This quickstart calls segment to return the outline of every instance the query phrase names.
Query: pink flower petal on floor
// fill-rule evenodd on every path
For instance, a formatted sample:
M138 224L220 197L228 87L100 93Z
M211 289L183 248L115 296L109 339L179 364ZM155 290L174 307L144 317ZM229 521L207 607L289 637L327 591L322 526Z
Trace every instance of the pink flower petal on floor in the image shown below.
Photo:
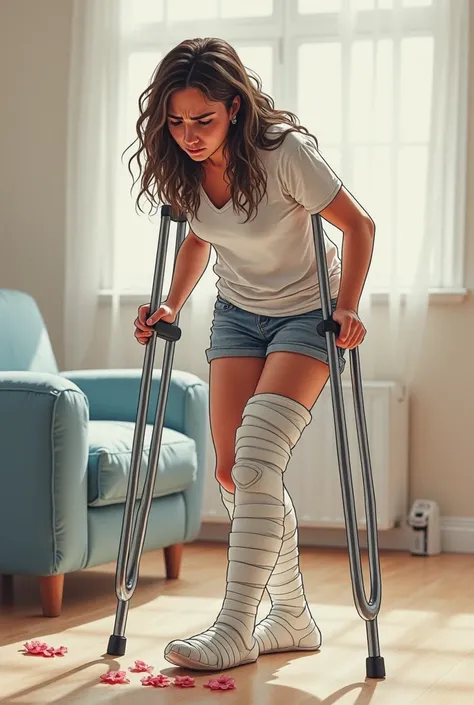
M149 675L141 679L142 685L146 686L161 687L167 687L171 685L172 680L163 674L159 674L155 676Z
M123 683L129 683L130 681L126 677L126 671L110 671L101 675L100 678L101 682L112 684Z
M152 685L155 687L167 687L171 685L172 681L170 678L165 675L161 674L157 674L159 675L153 676L151 677L152 681Z
M42 642L38 640L33 640L28 642L24 643L25 648L28 653L36 655L40 654L42 655L44 651L48 648L48 644L46 642Z
M208 687L211 689L216 690L220 689L225 690L235 689L235 683L234 679L228 676L223 675L216 679L214 678L209 680L208 684L205 684L204 687Z
M24 644L25 650L29 653L35 655L41 655L44 657L50 658L56 656L63 656L68 650L65 646L61 646L58 648L49 645L45 642L42 642L38 640L33 640Z
M189 676L177 676L174 681L174 685L187 688L188 687L195 687L195 679Z
M135 660L135 664L133 667L129 667L130 672L146 672L151 673L155 667L151 665L147 665L144 661L140 660Z
M211 689L216 690L220 689L220 686L216 679L211 679L208 683L203 686Z

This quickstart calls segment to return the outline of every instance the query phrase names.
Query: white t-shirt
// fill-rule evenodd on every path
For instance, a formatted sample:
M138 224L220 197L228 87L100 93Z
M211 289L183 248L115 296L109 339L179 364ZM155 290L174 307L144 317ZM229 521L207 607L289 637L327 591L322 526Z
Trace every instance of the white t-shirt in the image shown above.
M247 213L234 213L231 199L221 208L215 208L201 186L201 201L198 213L200 220L188 218L189 226L199 238L212 244L218 256L213 269L219 279L216 285L221 296L244 310L261 315L280 316L301 314L321 306L311 214L316 214L330 204L343 184L319 153L313 138L297 131L287 134L281 146L273 150L259 149L259 155L267 172L267 193L258 205L258 214L252 213L251 220L246 223ZM324 234L331 298L337 297L341 278L341 264L336 245ZM269 133L289 129L286 125L269 127Z

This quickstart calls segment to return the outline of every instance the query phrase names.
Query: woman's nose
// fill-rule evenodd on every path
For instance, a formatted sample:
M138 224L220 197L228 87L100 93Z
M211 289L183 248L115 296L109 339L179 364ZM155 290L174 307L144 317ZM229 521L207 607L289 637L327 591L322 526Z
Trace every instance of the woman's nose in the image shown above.
M185 131L184 141L186 145L192 147L192 145L196 143L196 136L190 131Z

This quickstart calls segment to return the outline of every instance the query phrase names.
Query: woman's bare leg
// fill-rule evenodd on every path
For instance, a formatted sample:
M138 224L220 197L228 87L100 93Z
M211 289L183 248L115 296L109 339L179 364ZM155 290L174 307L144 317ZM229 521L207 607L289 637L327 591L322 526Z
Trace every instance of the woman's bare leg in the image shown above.
M227 357L210 360L210 425L216 457L216 477L220 485L230 492L234 493L234 484L231 477L231 473L235 460L235 437L237 429L241 424L243 411L248 400L254 393L266 361L265 358L249 357Z

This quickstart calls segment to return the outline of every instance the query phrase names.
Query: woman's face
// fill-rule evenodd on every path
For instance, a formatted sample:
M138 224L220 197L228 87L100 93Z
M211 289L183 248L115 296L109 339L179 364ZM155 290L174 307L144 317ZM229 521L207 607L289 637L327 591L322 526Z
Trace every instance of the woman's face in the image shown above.
M174 92L169 100L167 120L170 133L177 143L193 160L203 162L207 160L214 166L223 166L223 148L232 117L236 114L240 105L240 96L235 98L229 115L224 104L220 102L209 102L205 96L196 88L190 88Z

